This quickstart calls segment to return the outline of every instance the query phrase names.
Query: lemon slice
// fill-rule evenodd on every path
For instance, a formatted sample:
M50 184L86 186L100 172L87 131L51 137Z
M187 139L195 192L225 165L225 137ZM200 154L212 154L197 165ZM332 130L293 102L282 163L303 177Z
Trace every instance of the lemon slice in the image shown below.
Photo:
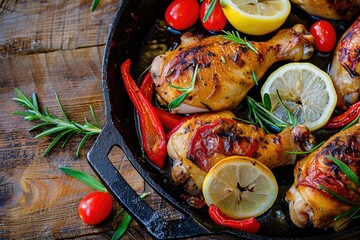
M241 156L232 156L223 159L213 166L207 174L204 180L202 190L207 205L215 204L225 214L234 219L239 219L259 216L272 206L278 194L278 186L275 178L273 174L266 166L252 158Z
M235 28L239 31L247 34L254 35L263 35L271 32L279 28L285 21L290 13L291 7L289 0L224 0L220 0L221 5L224 13L226 17L231 24Z
M310 131L314 131L325 125L331 116L336 106L337 96L332 80L328 74L311 63L290 63L281 67L272 73L265 82L261 90L261 94L263 97L265 93L269 93L272 106L272 112L286 122L288 119L287 111L280 105L276 90L278 90L280 96L283 102L294 116L298 118L299 124L304 124Z

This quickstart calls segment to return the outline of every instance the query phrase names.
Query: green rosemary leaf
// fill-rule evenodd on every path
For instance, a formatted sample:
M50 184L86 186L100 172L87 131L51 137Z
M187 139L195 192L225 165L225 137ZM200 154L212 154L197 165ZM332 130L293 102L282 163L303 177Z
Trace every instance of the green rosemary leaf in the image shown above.
M179 91L186 93L189 89L190 88L186 88L178 86L171 84L169 84L169 86Z
M19 111L15 111L11 113L14 115L28 116L32 116L33 114L29 112Z
M127 212L124 217L120 223L117 229L113 235L111 239L112 240L117 240L121 238L126 231L132 219L132 218Z
M205 23L211 15L215 8L217 0L212 0L212 1L208 9L207 9L203 19L204 24Z
M345 217L349 217L349 220L356 217L360 217L355 215L360 212L360 206L356 206L358 207L355 207L345 212L338 215L334 218L334 222L335 221L339 220Z
M356 175L345 163L338 159L332 156L325 156L326 158L331 160L332 161L344 172L347 177L359 187L360 186L360 182L357 176Z
M63 132L55 137L48 147L47 148L43 153L42 155L45 156L49 154L49 153L53 148L59 141L61 139L68 133L72 131L73 130L68 130L64 132Z
M93 0L91 8L91 11L94 11L100 2L100 0Z
M196 81L196 77L198 73L199 64L196 64L193 74L192 79L191 86L188 88L184 88L172 85L169 85L176 89L181 91L183 92L185 92L173 100L168 104L168 108L171 109L176 107L180 105L186 98L188 94L194 90L194 86ZM180 90L181 89L183 90Z
M93 119L95 123L95 126L99 128L100 128L100 125L98 121L97 117L93 108L91 104L90 106L90 111Z
M272 106L271 105L270 95L267 93L265 93L263 97L263 102L265 109L269 110L270 111Z
M60 171L61 170L66 174L82 182L96 190L99 191L107 192L107 190L103 184L95 178L88 174L84 172L70 168L66 167L60 167Z
M324 144L324 141L322 141L322 142L318 144L309 150L307 151L298 151L300 152L294 151L286 151L286 153L291 154L297 154L299 155L308 154L314 151L320 147Z
M258 80L255 72L253 71L252 72L251 71L252 77L254 81L256 86L258 86Z
M38 124L28 130L30 132L42 127L50 125L53 125L50 123L42 123Z
M290 111L287 106L286 106L281 98L281 97L278 90L276 88L277 97L280 104L285 110L288 116L288 123L292 126L296 126L293 124L297 123L297 120L294 120L294 117L292 116Z
M64 141L61 147L62 148L66 147L65 146L71 138L76 132L75 131L71 131L73 132L69 133L67 137Z
M65 126L58 126L54 127L44 131L41 133L35 136L35 138L39 138L50 135L56 133L66 130L68 128Z
M360 204L360 202L353 202L346 199L334 192L324 186L320 184L319 183L319 187L324 190L326 191L336 198L341 201L352 205L356 205Z
M36 93L33 93L32 96L32 102L34 106L37 110L39 113L39 107Z
M173 100L168 104L168 108L171 109L178 107L186 98L187 97L188 93L184 93L182 94L178 97Z
M59 106L62 113L66 121L69 121L69 119L66 114L63 107L58 95L56 91L55 94L56 100L58 104L58 106Z
M84 144L88 138L89 138L90 134L86 134L81 141L78 146L76 153L76 157L79 157L80 155L81 149L82 149Z

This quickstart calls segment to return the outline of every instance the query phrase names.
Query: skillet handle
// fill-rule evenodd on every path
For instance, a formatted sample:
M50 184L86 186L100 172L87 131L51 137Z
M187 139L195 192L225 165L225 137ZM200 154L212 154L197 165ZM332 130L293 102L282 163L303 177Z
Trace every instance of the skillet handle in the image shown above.
M123 150L128 158L134 157L129 149L123 146L124 142L123 138L114 125L107 123L106 124L101 133L98 137L92 148L87 155L88 162L94 171L117 200L131 216L151 234L154 238L161 239L170 239L177 238L192 237L212 234L209 230L202 226L189 215L181 219L170 220L166 220L155 211L144 201L137 194L129 185L109 160L108 155L112 148L112 147L117 146ZM134 165L133 161L130 162Z

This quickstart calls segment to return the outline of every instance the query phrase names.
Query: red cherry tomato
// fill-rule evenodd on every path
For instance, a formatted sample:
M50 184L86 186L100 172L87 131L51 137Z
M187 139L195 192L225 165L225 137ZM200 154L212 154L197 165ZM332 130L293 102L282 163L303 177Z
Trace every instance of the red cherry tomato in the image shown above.
M189 28L195 24L199 16L199 12L200 8L199 4L197 0L174 0L167 8L165 14L165 19L168 25L173 28L177 30L185 30Z
M227 20L220 5L219 0L216 0L216 4L214 9L210 16L209 17L206 22L203 21L204 17L212 2L212 0L204 0L201 5L200 10L200 19L202 24L204 28L210 31L219 31L223 30L227 22Z
M99 223L106 219L109 215L112 209L112 202L113 202L111 197L108 193L99 191L88 194L84 197L80 202L78 209L78 213L83 222L90 225L94 225Z
M315 47L318 51L326 53L330 52L334 49L336 42L336 32L334 28L331 23L325 20L319 20L312 25L310 29L311 34L314 36L315 46Z

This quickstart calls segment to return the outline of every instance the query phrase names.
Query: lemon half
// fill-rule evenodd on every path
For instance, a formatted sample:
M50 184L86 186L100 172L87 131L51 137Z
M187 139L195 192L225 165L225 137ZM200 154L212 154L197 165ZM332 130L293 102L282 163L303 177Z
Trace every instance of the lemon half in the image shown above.
M285 22L287 18L290 13L291 7L289 0L220 0L221 5L224 13L226 17L231 24L235 28L239 31L247 34L254 35L263 35L272 32L277 29Z
M272 112L285 121L289 119L286 111L279 102L279 99L277 95L277 90L283 102L294 116L298 118L300 124L304 124L310 131L314 131L325 125L331 116L336 106L337 96L332 80L328 74L311 63L289 63L279 68L270 75L262 87L261 94L263 97L265 93L269 94L272 106Z
M207 174L204 180L202 190L207 205L215 204L225 214L234 219L240 219L259 216L270 208L276 199L278 192L278 186L275 178L273 174L266 166L254 159L242 156L232 156L223 159L213 166Z

